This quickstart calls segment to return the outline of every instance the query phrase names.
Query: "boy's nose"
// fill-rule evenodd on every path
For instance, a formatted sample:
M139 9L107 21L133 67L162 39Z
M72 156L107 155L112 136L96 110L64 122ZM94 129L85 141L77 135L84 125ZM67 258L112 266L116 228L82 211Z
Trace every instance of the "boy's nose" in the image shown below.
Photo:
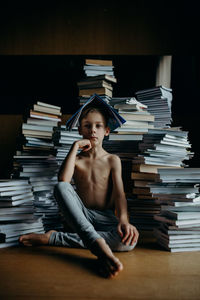
M96 130L95 126L92 126L91 128L91 132L95 132Z

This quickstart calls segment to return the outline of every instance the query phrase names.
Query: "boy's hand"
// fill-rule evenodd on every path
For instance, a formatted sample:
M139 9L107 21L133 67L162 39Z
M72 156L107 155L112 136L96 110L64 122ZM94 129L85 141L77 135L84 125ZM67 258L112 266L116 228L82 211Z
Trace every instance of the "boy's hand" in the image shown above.
M92 148L91 143L89 139L82 139L75 142L75 143L78 147L78 148L83 150L81 151L85 151L83 152L90 150Z
M138 231L137 231L136 227L135 227L128 222L119 222L117 229L118 229L118 232L122 239L122 243L126 244L124 245L128 245L132 246L137 242L139 235Z

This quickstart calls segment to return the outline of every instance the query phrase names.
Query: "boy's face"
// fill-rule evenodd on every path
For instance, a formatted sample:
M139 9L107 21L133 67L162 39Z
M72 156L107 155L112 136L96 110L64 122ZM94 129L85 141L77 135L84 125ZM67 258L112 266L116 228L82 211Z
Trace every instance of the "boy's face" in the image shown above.
M82 120L79 128L79 132L83 137L85 139L89 139L91 143L92 146L94 146L102 142L105 136L109 135L110 131L108 127L105 127L105 121L103 116L98 112L94 112L96 111L92 112L89 112Z

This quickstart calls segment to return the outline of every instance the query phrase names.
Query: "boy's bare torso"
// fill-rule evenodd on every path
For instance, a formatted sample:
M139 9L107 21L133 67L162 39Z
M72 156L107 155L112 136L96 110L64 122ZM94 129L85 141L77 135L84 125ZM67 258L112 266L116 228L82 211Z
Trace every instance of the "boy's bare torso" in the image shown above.
M87 156L87 154L82 153L77 156L76 161L74 173L74 181L76 185L78 194L87 208L103 210L108 208L113 209L114 205L114 202L112 198L112 183L111 164L110 162L112 155L104 151L104 153L99 157L95 159Z

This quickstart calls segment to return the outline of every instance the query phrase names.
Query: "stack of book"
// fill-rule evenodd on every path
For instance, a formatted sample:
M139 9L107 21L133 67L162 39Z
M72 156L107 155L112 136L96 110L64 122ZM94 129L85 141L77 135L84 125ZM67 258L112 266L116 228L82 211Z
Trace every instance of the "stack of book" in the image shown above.
M86 59L85 61L84 70L87 77L92 76L103 75L105 74L114 77L114 72L113 70L114 68L112 60L93 59L92 59Z
M175 168L180 169L186 167L186 161L190 159L194 154L190 151L191 146L187 138L188 132L170 128L172 129L154 129L150 130L149 134L145 135L143 141L139 144L140 153L132 159L132 171L131 176L133 188L132 189L132 194L128 198L128 204L130 215L130 219L142 230L148 230L152 231L158 224L154 218L154 216L160 212L160 206L156 201L156 197L152 196L152 191L149 186L150 183L159 183L160 179L158 172L158 168Z
M175 167L185 166L184 161L190 159L193 155L190 150L191 149L191 145L188 139L188 132L177 129L172 128L168 129L150 129L148 134L144 136L143 140L140 144L140 149L143 154L138 156L138 163L142 163L148 165Z
M154 123L155 127L170 127L171 121L172 121L171 116L172 91L172 89L164 87L165 86L159 86L150 89L140 90L135 93L137 99L144 104L148 106L148 111L155 116L155 120Z
M31 184L26 180L18 179L20 180L7 179L5 180L0 180L0 248L8 247L18 245L18 240L21 235L32 232L37 232L44 233L44 228L40 218L35 216L34 203L34 197Z
M60 107L52 105L37 101L37 104L34 104L26 120L22 125L22 134L18 138L18 143L17 148L27 154L31 152L34 153L38 152L51 153L53 148L52 135L54 128L58 126L58 124L61 120L61 114Z
M147 110L147 106L141 103L134 98L120 98L114 97L110 102L110 103L126 121L126 122L119 127L113 132L109 136L109 140L143 140L143 134L146 134L150 128L154 128L153 122L154 120L154 116L150 114Z
M73 128L72 130L68 130L65 125L60 125L62 126L57 127L54 131L52 138L54 145L54 150L55 150L54 154L56 158L56 160L59 166L60 166L68 153L73 143L78 140L82 138L79 133L77 128Z
M116 83L116 79L114 76L113 65L112 60L85 59L85 63L84 70L85 70L86 78L85 78L81 80L77 83L79 91L80 103L81 105L85 103L88 99L91 96L95 93L101 96L105 101L109 102L112 97L113 93L113 84Z
M160 214L154 216L154 219L159 222L160 226L154 229L154 233L158 243L167 250L174 252L195 251L200 250L200 196L199 192L200 174L200 168L184 168L182 169L158 169L161 181L159 185L152 184L151 189L155 197L157 197L157 201L161 206L161 210Z
M61 108L57 106L52 105L38 101L33 107L27 119L27 122L22 123L22 133L18 140L16 155L14 155L12 178L24 178L28 179L32 187L35 199L34 201L35 211L35 215L42 217L46 232L51 229L58 229L62 226L60 222L60 216L58 212L58 208L53 195L54 186L57 182L58 165L56 159L53 154L54 152L54 145L52 139L52 137L54 130L58 125L61 120Z

